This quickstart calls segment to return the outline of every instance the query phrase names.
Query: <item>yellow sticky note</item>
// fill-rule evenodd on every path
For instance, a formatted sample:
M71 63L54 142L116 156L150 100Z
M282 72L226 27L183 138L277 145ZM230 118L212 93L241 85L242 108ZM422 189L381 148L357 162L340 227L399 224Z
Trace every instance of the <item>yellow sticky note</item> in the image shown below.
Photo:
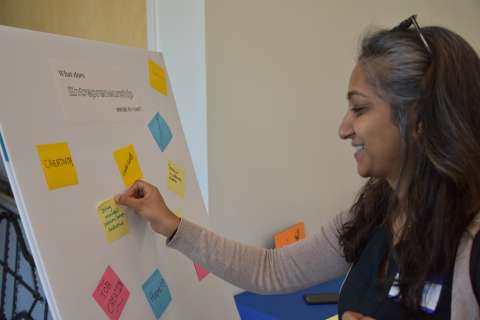
M327 320L339 320L338 315L339 314L335 315L326 319Z
M168 161L168 189L176 193L182 198L184 198L185 193L184 180L184 172L182 168L177 167L173 161Z
M114 241L119 239L128 233L128 221L127 217L125 213L116 203L113 199L108 199L98 204L97 208L97 212L98 218L100 222L104 228L105 237L109 244Z
M167 76L165 70L159 65L152 60L150 59L148 60L149 76L149 80L151 87L155 89L161 93L166 96L168 95L167 78Z
M183 213L182 213L181 209L177 209L172 212L178 217L181 218L183 217Z
M67 143L63 142L61 143L36 145L37 150L49 190L51 190L67 186L79 184L74 163Z
M133 145L131 144L117 150L113 154L119 171L122 177L125 186L128 187L132 184L137 180L143 178L143 176L136 153Z

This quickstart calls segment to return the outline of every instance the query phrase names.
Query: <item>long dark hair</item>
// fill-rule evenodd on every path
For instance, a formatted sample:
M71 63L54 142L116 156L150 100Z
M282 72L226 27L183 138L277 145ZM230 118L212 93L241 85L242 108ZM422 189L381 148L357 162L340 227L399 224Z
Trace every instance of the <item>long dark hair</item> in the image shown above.
M414 29L378 31L368 35L362 41L358 62L366 72L367 81L377 94L390 104L392 112L392 121L399 128L403 144L401 175L396 187L392 188L383 178L370 178L360 191L350 211L353 218L342 227L340 239L347 261L353 263L358 260L365 245L375 228L383 225L391 231L400 211L404 222L399 242L398 263L399 267L401 303L410 314L415 314L419 308L423 286L428 276L446 274L453 269L457 250L462 235L480 208L480 60L474 49L459 35L442 27L425 27L421 30L431 50L430 54Z

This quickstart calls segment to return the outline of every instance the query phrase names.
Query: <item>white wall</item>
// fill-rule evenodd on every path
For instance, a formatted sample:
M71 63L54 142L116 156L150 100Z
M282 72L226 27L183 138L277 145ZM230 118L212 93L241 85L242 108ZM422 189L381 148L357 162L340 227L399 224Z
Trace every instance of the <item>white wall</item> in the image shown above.
M340 210L349 207L355 194L362 182L356 173L353 151L348 142L342 142L337 135L338 125L347 107L345 96L349 75L354 63L358 42L362 34L373 25L391 27L415 12L421 25L438 24L451 28L462 35L480 51L480 2L476 0L355 1L351 0L239 0L146 0L149 4L156 3L158 47L165 55L187 138L204 196L208 188L210 212L214 228L228 237L255 245L268 246L272 244L271 237L276 231L298 221L306 222L307 235L314 232ZM208 130L208 177L207 172L207 126Z
M148 46L149 50L161 51L164 55L183 128L204 201L208 210L208 175L207 152L207 140L205 54L204 4L203 0L147 0L147 30Z
M476 0L355 1L351 0L244 0L240 1L206 0L206 38L210 214L216 230L234 239L256 245L267 246L272 244L271 237L276 231L301 220L306 223L307 235L314 232L340 210L349 206L362 181L357 177L351 142L340 141L337 134L338 125L347 107L346 93L349 76L353 65L359 38L371 25L392 27L413 13L418 13L419 25L438 24L453 28L480 50L480 2Z

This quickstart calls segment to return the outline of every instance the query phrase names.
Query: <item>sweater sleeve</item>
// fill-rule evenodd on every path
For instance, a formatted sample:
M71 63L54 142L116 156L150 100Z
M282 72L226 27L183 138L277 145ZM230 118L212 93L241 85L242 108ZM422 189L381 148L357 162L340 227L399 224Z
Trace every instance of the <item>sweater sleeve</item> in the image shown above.
M339 231L347 216L347 212L338 215L318 232L295 244L278 249L265 249L243 244L236 241L229 240L183 218L174 236L167 241L167 246L178 250L194 262L199 264L217 276L237 286L249 291L265 294L282 293L297 291L331 279L346 273L349 266L343 256L338 239Z

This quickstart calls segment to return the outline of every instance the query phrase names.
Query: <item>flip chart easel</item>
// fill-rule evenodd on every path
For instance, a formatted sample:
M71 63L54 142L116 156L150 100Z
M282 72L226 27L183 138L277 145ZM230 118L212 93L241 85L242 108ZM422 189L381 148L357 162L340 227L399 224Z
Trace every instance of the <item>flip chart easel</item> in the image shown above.
M208 226L208 220L178 115L167 71L161 54L109 44L0 26L2 53L0 60L0 105L1 153L14 194L25 231L53 317L60 319L230 319L238 317L230 290L216 277L208 275L200 281L193 263L179 253L165 247L164 238L154 233L146 223L134 214L105 201L123 190L137 178L142 177L158 186L169 207L192 221Z

